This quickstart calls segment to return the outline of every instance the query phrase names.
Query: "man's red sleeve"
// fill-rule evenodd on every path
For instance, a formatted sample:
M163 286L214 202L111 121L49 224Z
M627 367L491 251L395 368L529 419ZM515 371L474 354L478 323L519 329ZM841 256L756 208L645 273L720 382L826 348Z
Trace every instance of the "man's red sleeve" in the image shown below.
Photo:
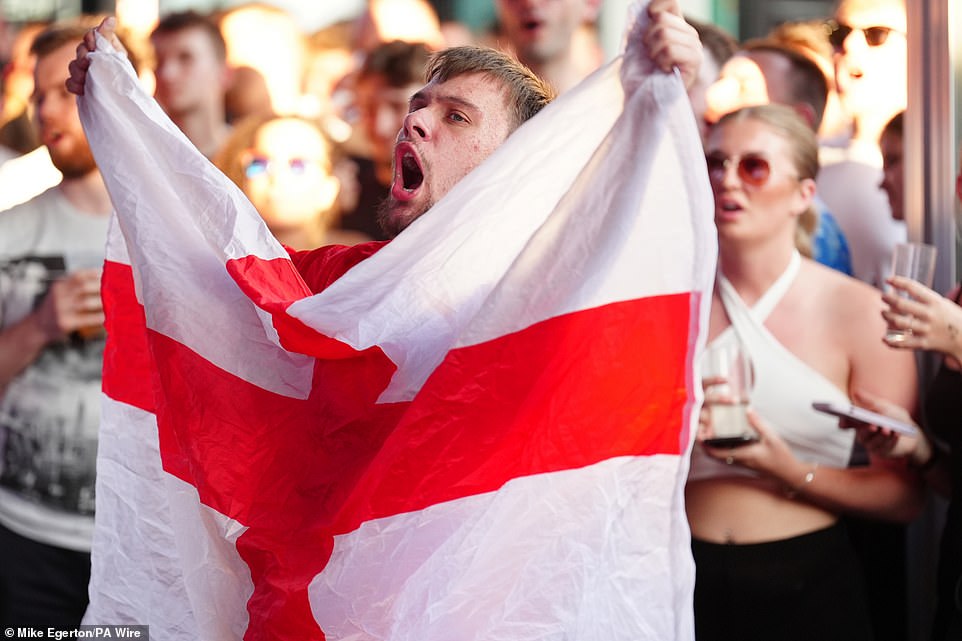
M372 241L351 246L339 245L326 246L311 250L297 251L286 248L294 265L312 292L316 294L324 290L354 266L374 254L386 245L388 241Z

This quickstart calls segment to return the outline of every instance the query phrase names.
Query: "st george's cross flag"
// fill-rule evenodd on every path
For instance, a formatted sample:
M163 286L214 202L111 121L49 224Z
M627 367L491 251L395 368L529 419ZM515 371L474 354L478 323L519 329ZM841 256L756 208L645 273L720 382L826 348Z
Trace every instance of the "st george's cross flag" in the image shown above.
M703 341L716 252L704 158L680 78L651 71L642 52L639 22L630 30L625 53L537 115L403 233L315 294L239 190L202 157L139 86L126 61L101 38L80 103L82 121L116 208L103 284L108 330L90 605L84 623L145 624L157 639L488 641L692 639L693 565L682 497L699 394L693 361Z

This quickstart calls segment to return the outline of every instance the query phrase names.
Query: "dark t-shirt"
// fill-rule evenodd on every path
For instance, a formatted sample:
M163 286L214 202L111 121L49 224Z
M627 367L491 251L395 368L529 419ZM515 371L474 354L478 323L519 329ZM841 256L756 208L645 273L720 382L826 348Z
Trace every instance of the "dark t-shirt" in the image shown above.
M949 504L941 540L938 573L938 603L932 639L937 640L958 638L952 630L962 630L962 453L962 378L962 373L948 368L943 364L927 390L925 410L926 425L949 449L951 473L952 497Z

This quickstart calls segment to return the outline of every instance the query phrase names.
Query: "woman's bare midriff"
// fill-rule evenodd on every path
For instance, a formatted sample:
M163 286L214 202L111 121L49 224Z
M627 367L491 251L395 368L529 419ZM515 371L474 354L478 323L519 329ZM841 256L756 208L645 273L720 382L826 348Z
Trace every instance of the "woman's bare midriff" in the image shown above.
M785 488L779 484L764 480L744 478L715 478L707 480L690 481L686 488L686 508L693 538L709 542L745 544L781 540L823 529L835 523L839 517L834 513L796 498L790 498Z

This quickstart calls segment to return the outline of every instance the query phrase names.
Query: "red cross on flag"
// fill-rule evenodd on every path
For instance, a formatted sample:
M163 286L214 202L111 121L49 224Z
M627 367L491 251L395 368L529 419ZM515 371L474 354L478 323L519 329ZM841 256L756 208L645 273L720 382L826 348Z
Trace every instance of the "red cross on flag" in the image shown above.
M537 115L411 227L324 287L311 287L238 189L203 158L142 90L120 56L95 52L81 106L81 116L116 209L104 281L108 333L89 623L147 623L158 638L173 639L603 640L692 639L693 567L682 497L698 392L693 377L694 354L702 341L716 252L704 158L682 84L676 76L646 73L640 53L630 50Z

